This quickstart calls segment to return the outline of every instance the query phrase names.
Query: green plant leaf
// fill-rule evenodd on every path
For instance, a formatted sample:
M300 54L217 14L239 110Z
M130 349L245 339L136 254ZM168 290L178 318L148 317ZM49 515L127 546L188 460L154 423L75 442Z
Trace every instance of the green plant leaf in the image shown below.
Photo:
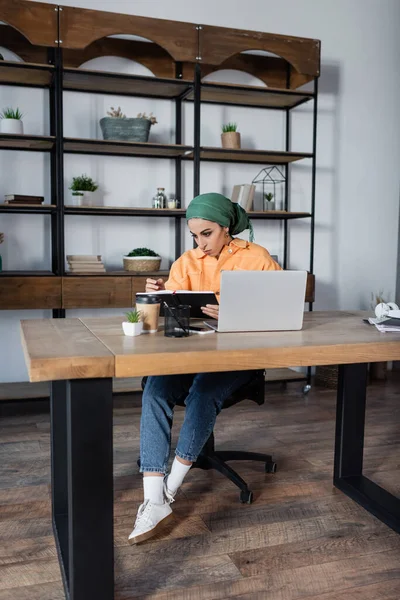
M135 249L134 249L125 256L130 257L141 257L139 256L148 257L157 257L160 255L158 254L152 250L147 248L137 248Z
M72 185L68 188L74 192L85 191L95 192L98 188L98 184L90 177L85 174L81 176L73 177ZM83 195L81 194L72 194L75 195Z
M140 310L139 312L136 308L126 313L126 317L128 322L132 323L136 323L140 322L141 314Z
M2 113L0 113L0 119L14 119L21 120L23 116L23 115L19 108L14 109L10 107L7 107L3 109Z
M222 133L235 132L237 131L237 123L231 122L228 123L223 125L222 126Z

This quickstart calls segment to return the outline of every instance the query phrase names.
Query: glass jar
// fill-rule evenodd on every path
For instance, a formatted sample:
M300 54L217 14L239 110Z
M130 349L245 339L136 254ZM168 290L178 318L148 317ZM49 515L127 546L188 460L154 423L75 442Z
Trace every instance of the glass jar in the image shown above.
M157 192L156 194L153 198L152 207L154 208L161 209L165 209L167 206L167 197L165 193L165 188L157 188Z

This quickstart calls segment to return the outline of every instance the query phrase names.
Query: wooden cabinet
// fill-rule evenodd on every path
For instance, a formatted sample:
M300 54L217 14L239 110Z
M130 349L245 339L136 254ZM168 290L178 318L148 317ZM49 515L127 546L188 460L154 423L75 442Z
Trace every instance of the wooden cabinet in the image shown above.
M0 310L6 310L33 309L54 309L61 308L61 277L51 276L0 276Z
M96 276L67 276L62 278L62 308L66 309L87 308L125 308L131 306L132 294L132 277Z

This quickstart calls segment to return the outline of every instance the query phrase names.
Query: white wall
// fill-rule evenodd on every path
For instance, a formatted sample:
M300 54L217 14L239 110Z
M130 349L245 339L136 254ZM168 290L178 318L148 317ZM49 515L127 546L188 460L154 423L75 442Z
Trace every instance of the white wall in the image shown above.
M400 147L400 78L398 73L400 2L393 0L250 0L245 3L234 0L191 2L180 0L144 2L67 0L62 4L155 17L271 32L322 39L322 55L319 106L315 270L317 280L316 309L368 309L371 291L383 290L394 295L396 274ZM108 268L119 267L122 253L138 245L146 245L162 252L165 267L173 257L173 226L165 219L132 219L70 216L66 218L66 253L101 253ZM173 192L173 165L169 161L105 157L67 156L65 163L66 199L71 176L85 171L101 184L97 199L107 205L149 206L156 186L164 185L167 192ZM169 102L67 93L65 105L65 136L100 136L98 121L109 105L118 104L129 114L145 110L156 114L160 123L152 129L151 140L168 142L173 140L173 109ZM1 248L5 269L26 268L50 268L49 216L2 215L0 219L0 231L6 231L6 241ZM278 114L240 108L206 107L202 113L202 144L219 145L220 123L232 119L239 123L244 146L283 150L284 137L283 120ZM44 194L49 201L49 158L37 154L0 152L0 196L11 191ZM19 340L19 319L49 316L49 312L38 311L0 312L0 340L8 340L0 348L0 381L27 380L27 375ZM25 113L25 131L33 133L48 133L47 92L0 87L0 107L17 103ZM229 193L233 184L251 180L257 172L257 165L231 165L204 163L202 169L201 190ZM307 268L309 223L291 222L290 267ZM305 162L292 168L292 210L309 209L310 165ZM311 108L310 104L294 111L292 150L311 151ZM282 256L281 224L255 221L256 239L272 252ZM91 62L91 68L144 72L141 67L124 60L107 58ZM184 181L185 204L192 198L192 168L186 165ZM192 106L185 108L185 143L192 143ZM224 77L234 81L254 81L236 73L227 73ZM123 311L90 311L94 314L119 314ZM84 311L69 311L68 316L80 315ZM186 248L192 242L185 235Z

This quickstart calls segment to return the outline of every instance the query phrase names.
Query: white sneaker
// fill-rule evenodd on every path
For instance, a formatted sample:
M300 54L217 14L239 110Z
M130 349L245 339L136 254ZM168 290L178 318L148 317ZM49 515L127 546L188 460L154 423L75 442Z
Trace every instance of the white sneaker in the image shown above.
M170 504L174 502L177 491L173 493L169 490L167 486L167 481L168 477L167 474L164 478L163 483L163 487L164 495L166 503Z
M157 504L153 503L146 499L139 507L134 528L127 541L131 544L136 544L144 541L155 535L161 526L163 526L173 518L172 510L167 502L163 504Z

